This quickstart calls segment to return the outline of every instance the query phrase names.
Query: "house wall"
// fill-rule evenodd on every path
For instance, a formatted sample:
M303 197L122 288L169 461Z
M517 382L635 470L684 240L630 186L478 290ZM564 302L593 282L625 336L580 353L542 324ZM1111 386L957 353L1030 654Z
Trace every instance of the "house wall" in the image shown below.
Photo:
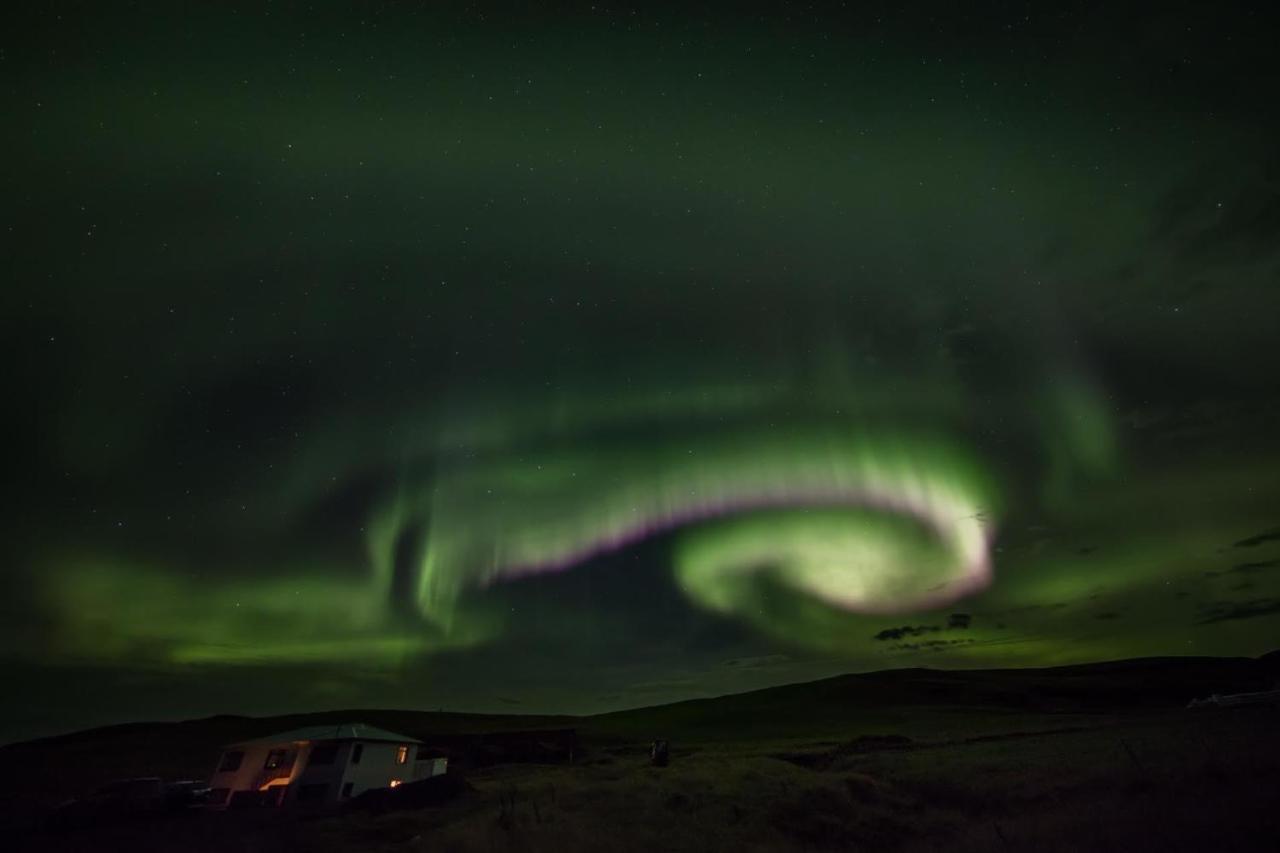
M355 797L369 789L388 787L393 779L405 783L413 781L414 765L418 744L409 743L403 744L380 742L364 742L364 748L360 764L347 764L342 780L343 785L350 782L352 786L349 796ZM408 747L408 754L406 763L402 765L396 763L397 748L403 745Z
M354 744L350 742L339 742L333 763L316 765L309 761L294 779L285 802L331 802L339 798L343 778Z
M353 797L371 789L388 787L394 779L406 783L445 771L444 759L416 762L418 744L368 741L339 742L332 764L313 765L310 760L313 747L318 743L253 745L242 748L244 756L237 771L213 772L209 788L235 791L256 789L270 750L280 748L297 749L284 803L331 802L343 799L344 788L348 783L352 786L346 797ZM409 747L405 764L397 764L398 747ZM364 744L359 763L352 763L351 759L357 743Z
M309 744L298 744L287 743L251 745L240 748L224 750L210 778L209 787L213 790L227 789L230 791L253 790L257 789L259 779L263 776L268 755L273 749L285 749L293 752L293 763L289 778L296 779L300 769L305 767L310 748ZM243 755L239 768L233 771L219 772L217 768L221 766L226 752L241 751Z
M225 750L219 757L209 781L210 789L244 790L249 787L254 777L261 769L270 747L248 747L237 750ZM233 771L219 771L227 752L242 751L243 755L239 768Z

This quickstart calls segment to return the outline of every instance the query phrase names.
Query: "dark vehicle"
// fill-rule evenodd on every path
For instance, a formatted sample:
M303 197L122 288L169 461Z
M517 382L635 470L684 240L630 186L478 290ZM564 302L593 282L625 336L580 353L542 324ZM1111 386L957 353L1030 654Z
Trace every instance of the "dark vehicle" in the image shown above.
M208 801L210 789L206 782L195 780L182 780L169 783L165 786L164 792L163 805L166 809L179 809L204 806Z
M209 793L208 785L202 781L184 780L166 784L158 777L139 777L114 781L87 795L64 802L50 815L49 822L52 827L71 827L122 820L173 811L178 811L203 805Z

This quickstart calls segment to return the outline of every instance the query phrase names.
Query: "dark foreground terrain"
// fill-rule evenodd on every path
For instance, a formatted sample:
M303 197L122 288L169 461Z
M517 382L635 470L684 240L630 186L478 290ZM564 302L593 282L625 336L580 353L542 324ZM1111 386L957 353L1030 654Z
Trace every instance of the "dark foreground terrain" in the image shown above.
M1274 850L1280 829L1280 711L1274 706L1192 711L1184 707L1193 696L1270 688L1279 676L1275 654L1259 659L1157 659L1045 670L966 672L907 670L852 676L734 696L588 718L487 717L362 710L272 719L222 717L184 723L124 725L0 749L5 835L20 849L59 850L321 851L828 850ZM85 827L48 827L46 816L57 801L123 775L161 775L168 779L206 777L223 742L331 718L356 718L433 741L451 753L451 771L463 774L462 794L441 804L375 813L355 808L319 813L201 811L124 819ZM646 745L653 736L672 739L671 766L650 767Z

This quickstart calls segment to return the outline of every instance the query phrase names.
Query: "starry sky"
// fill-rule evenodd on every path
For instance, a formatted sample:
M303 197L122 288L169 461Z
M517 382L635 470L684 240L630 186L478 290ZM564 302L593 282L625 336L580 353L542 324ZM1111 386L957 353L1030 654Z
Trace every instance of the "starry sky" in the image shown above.
M1033 666L1162 654L1256 655L1274 648L1280 635L1280 394L1274 365L1280 286L1280 140L1272 31L1251 5L1174 3L1151 15L1108 4L840 4L682 11L606 4L504 12L459 4L118 4L117 9L55 2L7 15L1 49L5 284L0 295L9 430L0 590L0 669L24 700L0 711L4 740L129 719L359 707L593 713L881 668Z

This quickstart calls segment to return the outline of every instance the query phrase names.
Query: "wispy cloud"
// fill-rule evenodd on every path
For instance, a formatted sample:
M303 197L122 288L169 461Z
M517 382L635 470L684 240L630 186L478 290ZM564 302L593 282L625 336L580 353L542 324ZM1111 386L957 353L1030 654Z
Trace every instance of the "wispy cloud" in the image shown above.
M1232 547L1241 548L1250 548L1274 541L1280 541L1280 527L1259 533L1233 543Z
M1206 624L1225 621L1255 618L1280 614L1280 599L1272 598L1261 598L1246 601L1234 602L1217 602L1202 609L1199 624Z
M916 637L948 630L964 630L970 627L972 620L971 614L963 613L954 613L949 615L946 625L921 625L913 626L907 625L884 629L874 635L874 639L880 641L895 641L910 637Z
M914 637L937 632L943 629L939 626L921 625L923 626L904 626L885 629L874 635L874 639L880 641L899 640L905 637Z

